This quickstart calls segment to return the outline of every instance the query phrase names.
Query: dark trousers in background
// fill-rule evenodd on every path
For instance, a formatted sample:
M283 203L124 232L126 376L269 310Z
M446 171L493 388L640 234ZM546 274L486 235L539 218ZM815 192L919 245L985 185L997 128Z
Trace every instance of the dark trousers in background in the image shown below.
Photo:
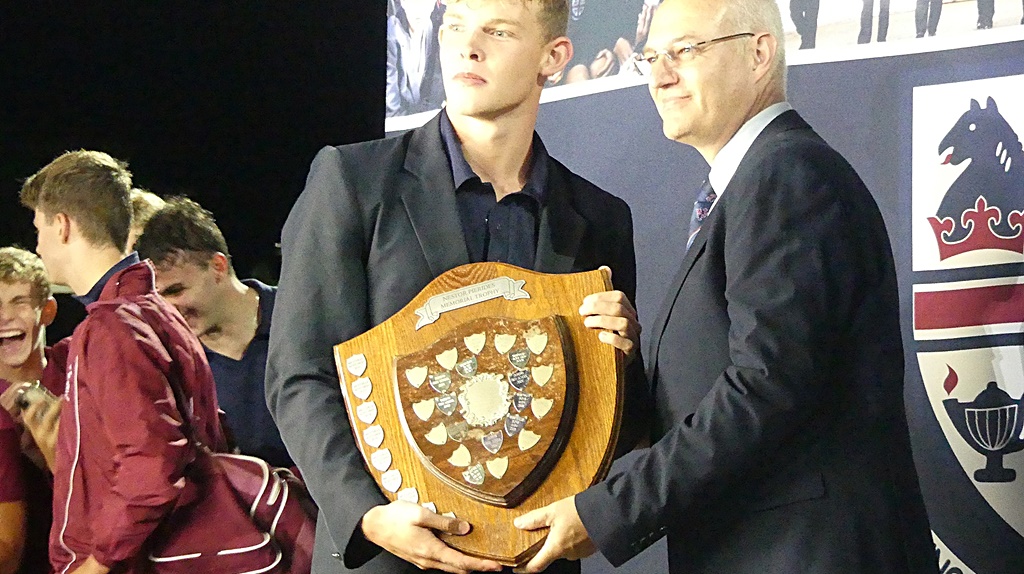
M984 29L991 28L993 24L994 8L994 0L977 0L978 18L978 29Z
M810 49L815 47L816 39L817 23L820 0L791 0L790 5L790 12L792 20L801 39L800 49Z
M942 0L917 0L915 16L916 28L916 33L917 37L923 37L927 31L928 36L935 36L942 8Z
M873 19L874 0L863 0L860 32L858 38L858 43L862 44L871 42ZM877 37L877 42L885 42L889 23L889 10L890 0L879 0L878 30Z

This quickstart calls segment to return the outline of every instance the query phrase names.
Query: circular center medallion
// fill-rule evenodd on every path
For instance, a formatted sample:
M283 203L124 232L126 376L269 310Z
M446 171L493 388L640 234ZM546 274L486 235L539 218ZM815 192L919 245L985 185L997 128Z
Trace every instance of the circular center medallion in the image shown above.
M460 412L468 424L477 427L486 427L494 424L507 414L511 401L508 382L504 380L504 375L492 373L478 373L465 383L459 393L458 399L461 407Z

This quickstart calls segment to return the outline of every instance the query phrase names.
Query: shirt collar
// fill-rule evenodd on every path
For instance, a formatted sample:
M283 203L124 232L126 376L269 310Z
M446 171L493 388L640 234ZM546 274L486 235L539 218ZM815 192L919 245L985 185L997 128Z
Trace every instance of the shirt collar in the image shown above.
M794 108L787 102L783 101L772 105L760 112L743 124L717 155L712 164L708 179L717 196L715 203L720 199L735 173L740 163L755 140L765 128L777 117L783 113Z
M457 190L467 181L478 176L466 160L462 151L461 143L447 114L447 110L442 110L439 123L443 148L450 162L455 189ZM534 132L531 150L531 166L529 178L521 192L535 199L543 206L547 193L548 160L549 156L539 136Z
M86 306L98 301L104 288L109 280L117 273L131 266L140 262L137 252L132 252L109 269L91 289L84 295L73 297Z
M259 322L256 332L256 336L269 336L270 332L272 314L276 292L269 286L256 279L246 279L241 282L247 286L256 290L259 296Z

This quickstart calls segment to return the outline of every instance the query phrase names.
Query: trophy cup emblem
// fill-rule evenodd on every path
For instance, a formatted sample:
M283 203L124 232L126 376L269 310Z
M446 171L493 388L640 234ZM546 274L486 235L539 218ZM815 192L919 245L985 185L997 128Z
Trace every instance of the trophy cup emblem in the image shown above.
M974 478L977 482L994 483L1011 482L1015 480L1016 472L1003 466L1004 456L1024 449L1024 440L1021 436L1024 419L1021 412L1024 402L1024 398L1015 400L1007 393L998 387L996 381L990 381L971 403L962 403L953 398L943 399L943 404L952 423L963 439L979 453L986 457L986 466L975 471Z

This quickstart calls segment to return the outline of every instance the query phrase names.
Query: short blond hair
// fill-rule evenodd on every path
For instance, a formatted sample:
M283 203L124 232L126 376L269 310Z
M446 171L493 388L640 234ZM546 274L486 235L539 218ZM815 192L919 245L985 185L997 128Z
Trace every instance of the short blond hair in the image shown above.
M46 270L42 261L38 256L31 252L17 247L2 247L0 251L0 282L9 284L26 283L31 286L31 293L34 303L38 306L42 306L52 295L52 288Z
M545 40L548 41L567 34L569 14L569 0L499 0L503 2L517 2L534 6L537 10L537 17L545 32ZM485 0L446 0L446 6L463 2L471 5Z
M132 188L130 194L132 210L133 227L141 231L152 216L166 205L165 201L157 195L147 190L139 188Z

